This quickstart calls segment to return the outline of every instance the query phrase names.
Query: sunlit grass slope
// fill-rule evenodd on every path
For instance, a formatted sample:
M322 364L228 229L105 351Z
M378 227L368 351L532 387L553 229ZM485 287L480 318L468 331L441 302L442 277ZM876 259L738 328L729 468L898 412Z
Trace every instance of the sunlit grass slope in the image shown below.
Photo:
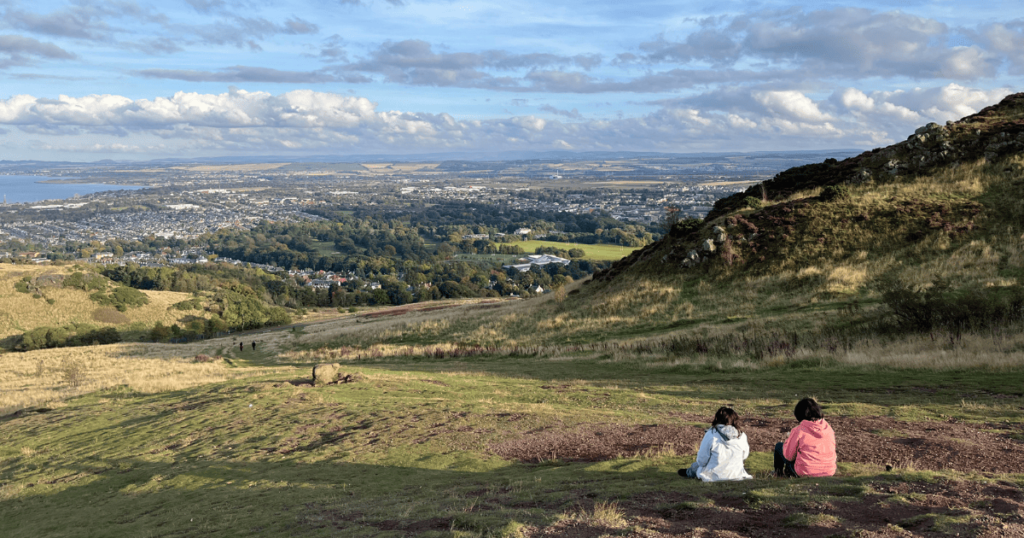
M115 344L111 345L46 349L20 353L0 353L0 416L28 407L54 406L69 398L122 384L139 393L150 393L181 389L198 385L254 375L258 370L232 368L229 363L219 358L210 357L210 362L196 362L194 349L188 346L177 346L165 344Z

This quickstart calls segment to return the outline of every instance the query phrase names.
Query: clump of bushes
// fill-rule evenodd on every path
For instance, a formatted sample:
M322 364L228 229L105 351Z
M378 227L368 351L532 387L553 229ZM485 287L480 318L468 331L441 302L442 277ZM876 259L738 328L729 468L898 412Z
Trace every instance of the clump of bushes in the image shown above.
M1024 287L1019 286L997 287L987 287L973 285L957 289L952 287L947 281L936 280L932 286L923 289L910 286L898 281L888 280L881 283L882 300L897 323L902 329L925 332L935 330L975 330L1024 321Z
M131 307L139 307L149 303L148 297L142 292L134 288L126 286L119 286L108 294L101 291L95 292L89 296L94 301L103 306L112 306L122 313Z
M693 233L699 232L703 224L703 220L691 218L687 218L675 221L669 230L669 235L676 237L685 237Z
M178 310L184 311L193 310L201 310L203 306L202 300L198 297L193 297L193 298L173 304L172 307Z
M850 196L849 188L844 185L830 185L823 188L820 194L820 198L824 201L829 202L827 201L843 200L848 199Z
M764 206L764 201L761 199L752 196L748 196L743 199L743 204L747 207L756 210L762 209Z
M76 271L64 279L63 284L66 287L76 288L85 291L93 291L106 289L107 279L102 276L95 274L84 274L80 271Z
M81 326L69 325L61 327L40 327L26 332L15 339L13 349L19 351L28 351L47 348L66 347L107 344L121 342L121 336L116 329L111 327L98 329L94 329L88 326Z
M66 358L61 362L59 370L62 380L68 385L72 387L78 387L85 381L86 369L85 364L79 360Z
M535 249L535 254L548 254L565 258L570 258L571 256L567 250L562 249L552 246L540 246Z

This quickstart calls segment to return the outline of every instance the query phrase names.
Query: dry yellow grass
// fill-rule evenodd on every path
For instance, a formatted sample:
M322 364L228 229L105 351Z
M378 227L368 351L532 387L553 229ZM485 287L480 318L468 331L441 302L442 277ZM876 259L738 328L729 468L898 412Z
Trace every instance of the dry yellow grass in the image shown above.
M18 334L39 327L54 327L77 323L85 323L97 326L115 326L120 327L140 322L150 327L158 321L168 325L178 323L186 316L209 317L208 313L201 311L181 311L168 308L173 304L189 299L191 294L175 292L144 291L151 301L148 305L127 310L124 314L129 321L119 324L104 323L96 320L92 315L101 307L89 298L89 293L78 289L55 287L46 287L41 290L42 297L37 299L30 293L22 293L15 290L15 283L25 276L36 278L42 275L68 275L74 271L71 267L39 266L0 264L0 338ZM55 302L50 305L46 299L51 299Z
M273 369L233 368L223 361L193 363L196 349L192 346L180 346L156 344L114 344L114 345L50 349L21 353L0 354L0 416L22 408L57 405L64 399L119 385L126 385L139 392L148 393L181 389L203 384L269 373ZM82 365L82 374L79 386L71 386L63 380L62 371L68 360Z

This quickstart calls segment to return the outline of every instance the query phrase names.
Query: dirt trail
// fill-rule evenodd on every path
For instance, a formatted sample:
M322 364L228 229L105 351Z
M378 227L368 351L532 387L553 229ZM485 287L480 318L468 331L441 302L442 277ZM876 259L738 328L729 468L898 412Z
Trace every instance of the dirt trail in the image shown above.
M1024 429L1020 425L1000 424L981 425L956 422L905 422L886 417L827 417L837 436L837 453L839 461L928 470L946 469L1000 473L1024 473L1024 442L1016 439L1024 438ZM583 424L570 430L549 429L530 433L490 446L491 450L499 456L525 462L559 459L565 461L597 461L646 453L654 453L670 448L681 454L693 454L704 433L704 428L696 426L658 425ZM742 429L747 435L752 451L770 452L795 424L793 420L750 416L743 421ZM679 417L686 421L703 421L707 418L695 415Z

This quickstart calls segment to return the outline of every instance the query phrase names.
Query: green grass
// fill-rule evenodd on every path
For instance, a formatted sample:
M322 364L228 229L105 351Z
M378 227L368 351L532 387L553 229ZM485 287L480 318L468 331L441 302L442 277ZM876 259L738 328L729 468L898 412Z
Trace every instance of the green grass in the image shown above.
M338 252L333 241L311 241L311 243L318 253L322 255L330 255L338 253Z
M576 248L581 249L586 253L583 259L596 260L618 260L628 255L639 247L634 247L604 244L589 244L534 240L518 242L512 244L522 247L529 254L533 254L538 247L553 247L565 250Z
M710 417L717 405L730 402L744 415L787 416L795 397L813 393L823 402L827 414L891 416L909 420L1024 421L1017 409L1024 370L955 372L905 371L896 376L875 370L804 368L777 368L751 372L689 367L643 370L597 358L553 361L543 357L512 359L482 357L477 360L418 360L365 362L346 367L363 375L358 383L316 389L295 387L287 382L308 376L307 365L258 379L222 383L184 391L147 395L117 388L82 397L50 412L0 418L0 536L252 536L369 536L415 534L450 536L500 535L562 525L632 525L651 499L663 499L672 510L694 512L737 503L748 508L867 502L877 483L897 478L871 466L841 465L842 477L801 481L759 480L710 486L678 479L674 470L690 463L693 447L679 447L677 453L617 458L594 463L518 463L495 456L489 447L532 431L562 431L589 424L692 424L680 413ZM898 475L901 482L972 479L953 471ZM755 452L747 462L748 471L762 478L771 467L771 454ZM792 526L839 525L843 522L810 513L786 520ZM974 406L961 406L964 393L971 393ZM929 389L927 400L911 387Z

